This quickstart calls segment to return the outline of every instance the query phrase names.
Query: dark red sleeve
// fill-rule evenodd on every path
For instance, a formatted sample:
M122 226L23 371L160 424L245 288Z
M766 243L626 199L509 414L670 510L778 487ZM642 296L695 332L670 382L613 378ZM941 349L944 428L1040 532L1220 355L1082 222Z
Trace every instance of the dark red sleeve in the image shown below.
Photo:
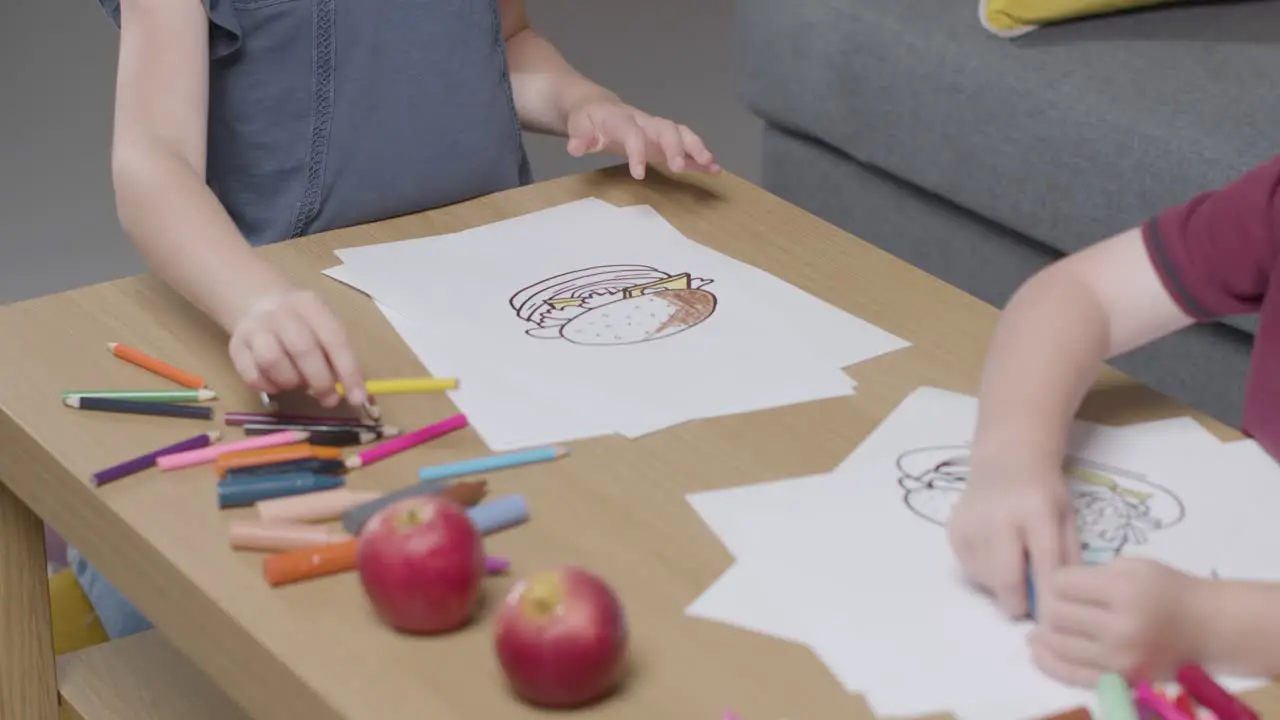
M1144 243L1167 291L1187 314L1201 321L1257 312L1266 293L1280 240L1280 160L1279 156L1222 188L1201 194L1186 204L1166 210L1148 221L1143 228Z

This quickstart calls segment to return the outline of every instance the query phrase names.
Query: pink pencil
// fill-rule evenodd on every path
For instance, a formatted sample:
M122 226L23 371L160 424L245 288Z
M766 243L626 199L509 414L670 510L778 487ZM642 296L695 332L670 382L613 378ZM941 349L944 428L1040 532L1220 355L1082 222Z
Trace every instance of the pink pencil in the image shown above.
M1157 692L1147 683L1141 683L1134 688L1134 694L1139 704L1145 706L1163 720L1193 720L1180 710L1172 703Z
M345 462L349 469L357 469L371 464L467 426L468 421L464 414L458 414L442 421L385 441L348 458Z
M159 457L156 462L162 470L174 470L212 462L222 455L227 453L258 449L303 442L309 437L309 432L289 430L270 434L250 437L243 440L227 443L221 443L198 449Z

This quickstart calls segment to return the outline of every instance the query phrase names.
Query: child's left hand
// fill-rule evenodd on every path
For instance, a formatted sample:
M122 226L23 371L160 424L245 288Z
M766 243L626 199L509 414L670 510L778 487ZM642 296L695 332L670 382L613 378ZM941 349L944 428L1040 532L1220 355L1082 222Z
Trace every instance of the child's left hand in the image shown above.
M615 99L587 101L571 110L567 119L568 139L567 150L574 157L603 150L626 156L632 177L643 180L647 164L657 160L674 172L696 171L717 174L721 169L699 136L687 127L667 119L650 115Z
M1035 664L1049 676L1068 684L1091 688L1103 673L1116 672L1133 681L1161 679L1185 662L1196 661L1202 644L1196 633L1204 625L1196 615L1202 581L1151 560L1121 557L1103 566L1072 565L1052 573L1046 586L1038 588L1037 626L1028 637Z

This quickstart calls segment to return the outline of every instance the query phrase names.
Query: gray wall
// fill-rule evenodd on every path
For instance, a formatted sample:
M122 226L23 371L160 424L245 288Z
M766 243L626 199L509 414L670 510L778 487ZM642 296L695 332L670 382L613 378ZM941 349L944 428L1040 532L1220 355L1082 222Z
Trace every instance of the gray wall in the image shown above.
M117 33L95 0L0 0L0 304L140 272L140 262L122 235L115 217L109 175L109 154ZM732 53L733 0L527 0L533 21L582 71L644 109L683 121L702 134L727 169L758 182L761 125L737 102ZM528 146L537 179L546 179L614 163L608 158L573 159L565 153L560 139L530 136Z

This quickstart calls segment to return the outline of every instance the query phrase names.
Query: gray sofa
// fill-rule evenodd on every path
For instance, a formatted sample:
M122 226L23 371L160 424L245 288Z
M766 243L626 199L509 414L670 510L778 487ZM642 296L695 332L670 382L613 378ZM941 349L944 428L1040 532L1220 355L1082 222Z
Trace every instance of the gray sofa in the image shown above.
M1014 41L991 36L979 25L975 0L740 0L737 31L744 100L765 122L764 183L769 190L991 304L1001 307L1020 282L1051 260L1144 221L1153 212L1229 182L1246 170L1280 152L1280 1L1185 4L1044 28ZM1117 366L1167 394L1237 425L1255 318L1245 317L1190 329L1116 360Z

